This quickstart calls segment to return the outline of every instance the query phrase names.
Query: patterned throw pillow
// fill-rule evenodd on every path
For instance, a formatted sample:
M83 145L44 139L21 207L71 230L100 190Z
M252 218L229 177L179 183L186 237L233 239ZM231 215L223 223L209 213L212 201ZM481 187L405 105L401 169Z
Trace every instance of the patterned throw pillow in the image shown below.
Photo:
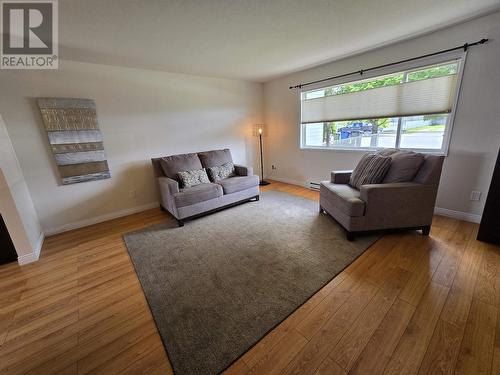
M235 175L235 171L234 164L230 162L229 162L219 166L211 167L206 170L208 170L208 174L212 182L216 182L226 178L231 177Z
M178 172L178 175L182 188L186 188L194 186L205 183L210 183L206 170L204 168L202 169L190 171Z
M350 179L348 184L355 188L361 176L367 165L370 161L373 158L374 154L364 154L363 156L351 174Z
M350 178L349 185L359 190L363 184L376 184L382 182L391 165L391 158L387 156L382 156L378 154L365 154L362 158L352 173Z

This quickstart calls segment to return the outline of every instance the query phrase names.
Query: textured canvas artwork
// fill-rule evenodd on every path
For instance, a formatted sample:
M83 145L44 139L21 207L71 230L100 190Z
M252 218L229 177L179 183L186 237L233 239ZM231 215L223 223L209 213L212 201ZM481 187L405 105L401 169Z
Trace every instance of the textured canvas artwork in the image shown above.
M93 100L85 99L55 98L39 98L38 103L52 152L60 174L61 180L64 185L88 181L110 178L110 174L103 144L102 136L97 123L96 108Z

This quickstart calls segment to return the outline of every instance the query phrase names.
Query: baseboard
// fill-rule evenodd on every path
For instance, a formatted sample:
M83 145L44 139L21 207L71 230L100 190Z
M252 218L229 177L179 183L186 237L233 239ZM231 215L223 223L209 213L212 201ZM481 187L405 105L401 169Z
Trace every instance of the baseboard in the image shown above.
M40 254L43 244L45 237L45 233L42 231L40 234L38 239L37 240L36 245L34 251L34 253L37 259L39 258Z
M436 207L434 211L435 214L456 219L476 223L480 223L481 219L481 215L465 212L452 210L439 207ZM272 177L268 177L269 179L274 180L281 182L309 188L308 183L304 181L301 181L274 176Z
M45 235L49 236L57 234L76 229L82 228L87 226L92 225L111 220L143 211L154 208L159 207L159 202L153 202L146 204L126 209L99 216L92 218L70 223L62 225L63 226L49 228L45 230Z
M36 250L34 253L25 255L18 258L19 264L26 264L37 260L43 243L44 236L49 236L80 228L129 215L150 209L160 206L158 202L153 202L147 204L103 215L88 219L66 224L62 226L49 228L42 233L38 242ZM435 212L436 214L457 219L476 223L480 223L481 215L468 213L467 212L457 211L436 207ZM299 186L307 187L307 182L273 176L268 179Z
M276 181L290 184L304 187L308 187L308 183L304 181L300 181L286 178L283 178L275 176L269 176L271 177L266 177L266 179L274 180Z
M35 262L39 259L38 258L35 253L31 253L23 255L22 255L18 257L18 264L20 265L24 265Z
M45 236L44 232L41 232L36 242L35 247L32 253L26 254L18 257L18 264L21 265L30 264L28 263L36 262L39 258L41 250L45 237Z
M436 207L434 211L435 214L447 217L465 221L476 223L480 223L481 219L481 215L465 212L452 210L438 207Z

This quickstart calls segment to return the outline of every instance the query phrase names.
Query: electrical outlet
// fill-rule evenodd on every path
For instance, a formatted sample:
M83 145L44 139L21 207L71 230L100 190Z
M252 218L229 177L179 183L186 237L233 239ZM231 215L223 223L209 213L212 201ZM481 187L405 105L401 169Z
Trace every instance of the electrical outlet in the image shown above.
M479 191L472 191L470 195L470 200L473 201L479 201L481 197L481 192Z
M137 190L133 190L129 191L129 198L131 199L135 199L137 194L136 191Z
M273 164L272 166L272 170L276 170L277 168L277 166Z

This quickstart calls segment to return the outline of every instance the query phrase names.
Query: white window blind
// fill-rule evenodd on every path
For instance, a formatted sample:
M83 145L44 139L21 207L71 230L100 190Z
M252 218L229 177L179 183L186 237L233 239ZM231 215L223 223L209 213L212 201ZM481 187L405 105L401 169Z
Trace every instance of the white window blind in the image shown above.
M311 89L302 91L300 95L301 113L301 121L300 142L301 148L326 149L357 149L369 150L387 148L399 148L430 152L446 153L451 137L451 132L463 71L465 55L461 52L400 66L400 69L394 68L381 70L379 74L372 74L353 81L348 80L325 86L317 86Z
M302 100L302 124L336 121L340 121L373 118L383 118L450 113L452 109L457 79L457 74L450 75L408 82L360 91L308 99L303 93Z

